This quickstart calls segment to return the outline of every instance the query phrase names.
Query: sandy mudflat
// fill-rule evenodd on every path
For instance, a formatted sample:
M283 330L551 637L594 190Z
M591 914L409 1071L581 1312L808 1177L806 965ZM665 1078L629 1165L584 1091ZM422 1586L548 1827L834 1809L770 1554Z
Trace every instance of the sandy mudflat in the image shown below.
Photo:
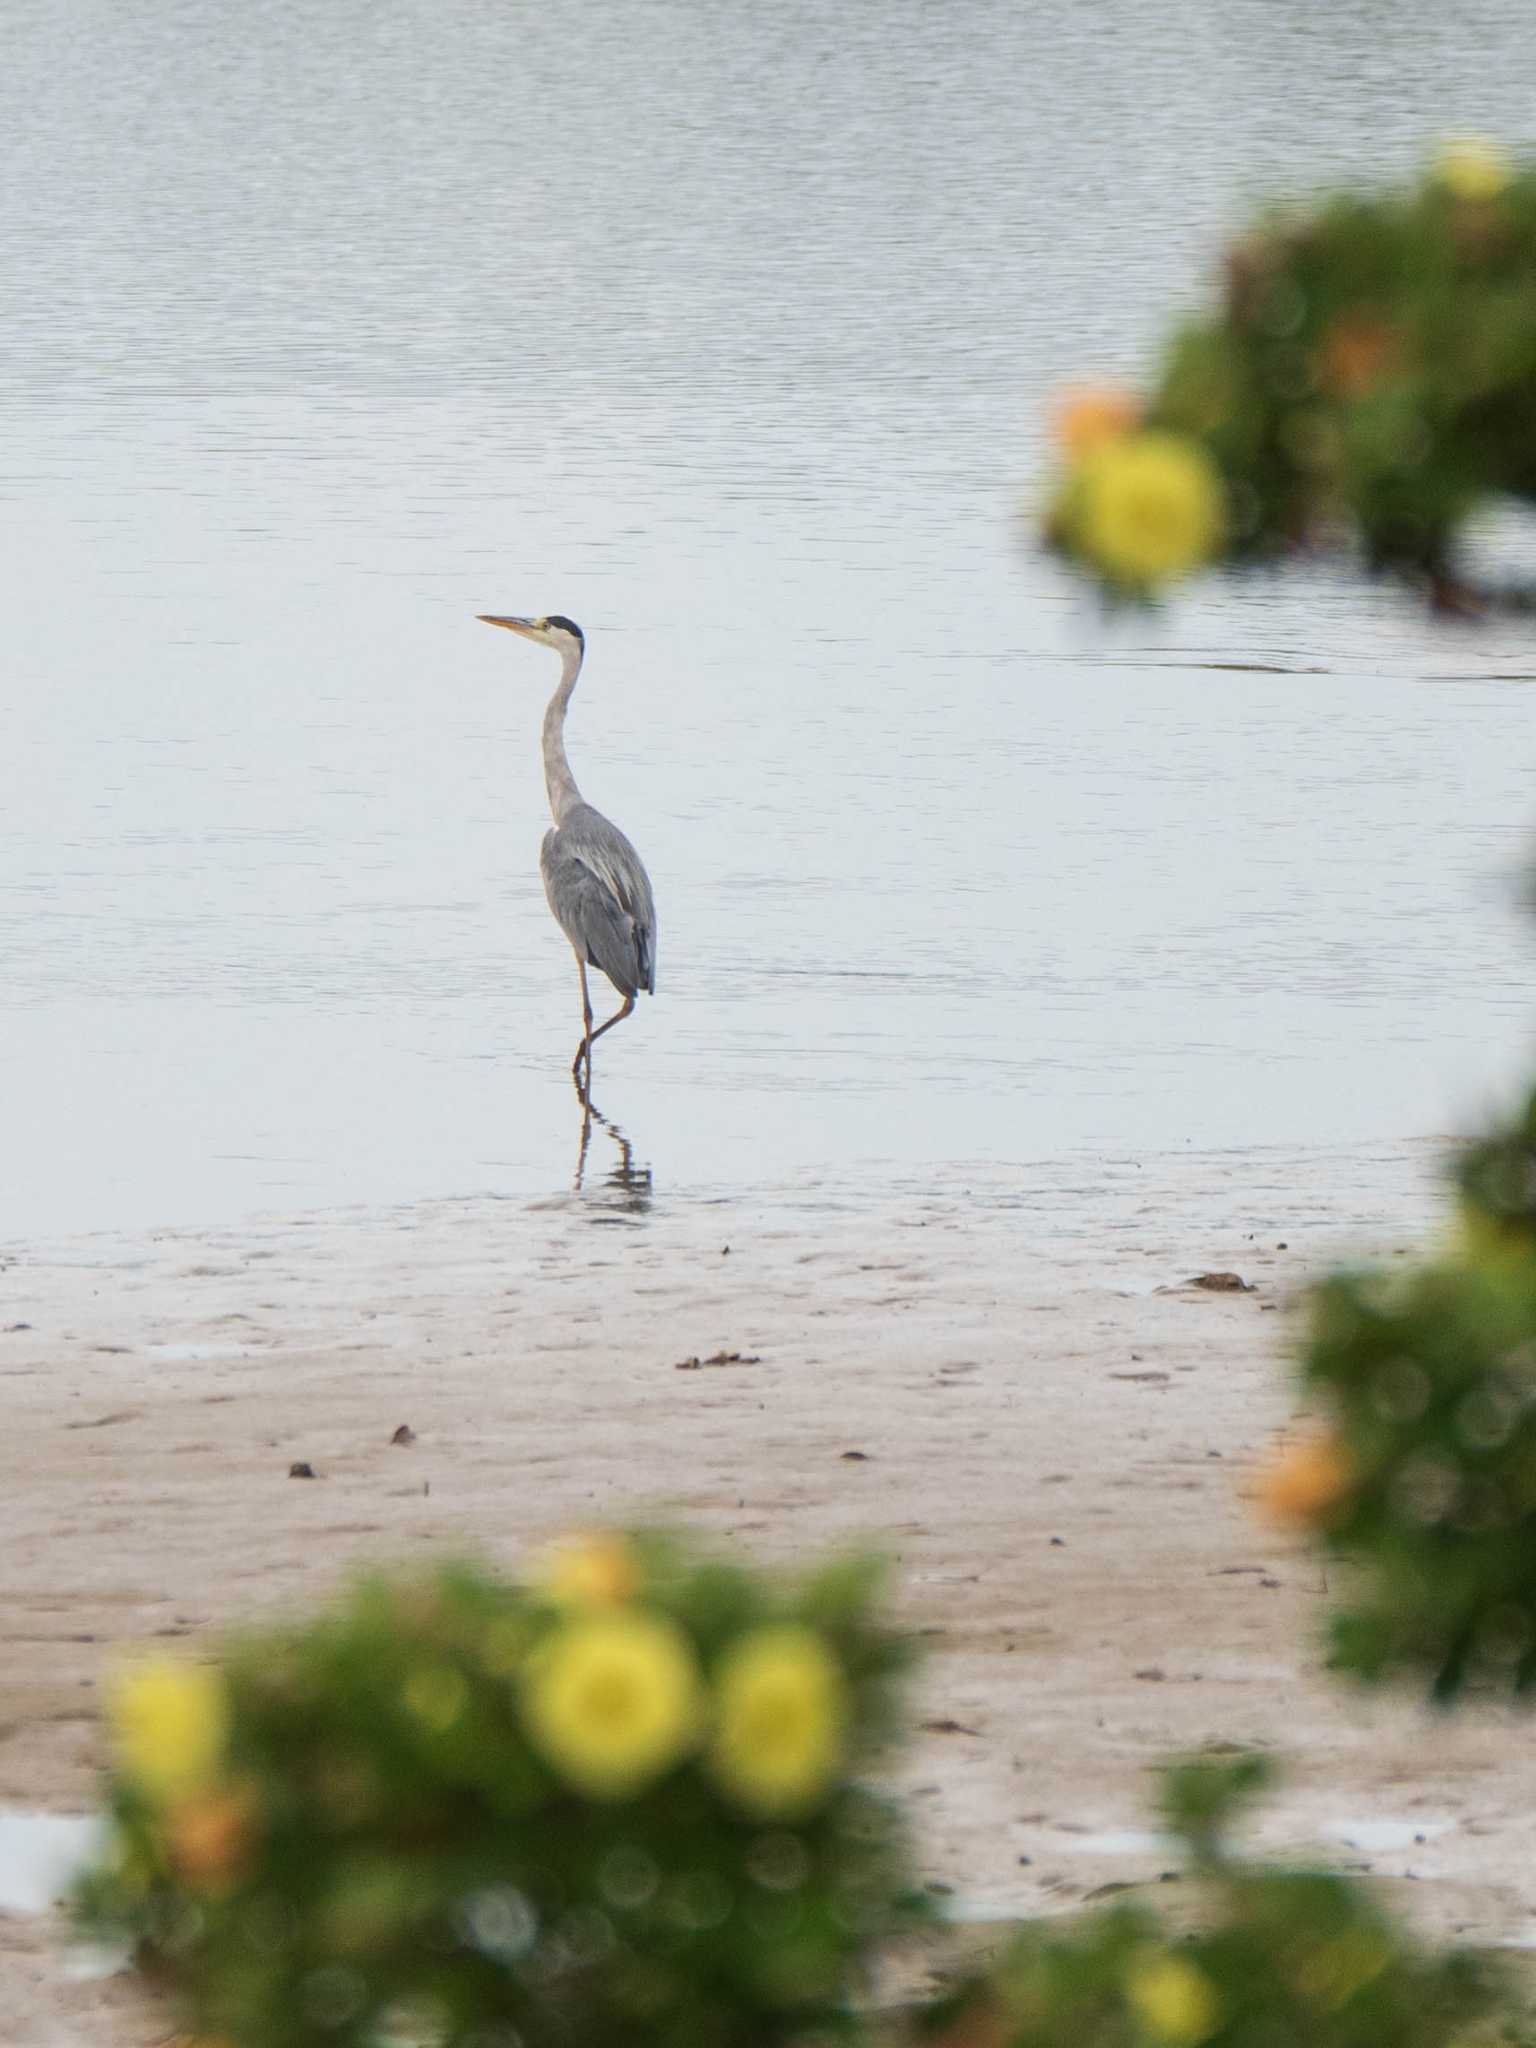
M1504 1725L1471 1726L1342 1696L1320 1676L1313 1638L1318 1567L1254 1520L1240 1499L1243 1471L1291 1406L1283 1359L1290 1297L1339 1255L1420 1245L1438 1214L1429 1144L1356 1153L1280 1152L980 1170L842 1206L805 1189L636 1212L616 1193L538 1203L479 1200L0 1248L0 1352L7 1458L0 1513L6 1595L0 1615L0 1806L84 1812L93 1803L98 1675L118 1646L197 1638L258 1610L317 1598L350 1562L473 1547L514 1566L532 1540L598 1518L659 1514L790 1558L842 1539L881 1540L899 1557L899 1604L931 1647L902 1778L920 1817L929 1874L987 1910L1022 1912L1067 1906L1102 1883L1153 1877L1168 1857L1146 1842L1148 1767L1168 1750L1219 1740L1264 1744L1291 1757L1289 1788L1259 1833L1273 1845L1314 1843L1383 1877L1425 1927L1479 1941L1523 1941L1535 1930L1536 1764ZM129 1983L65 1984L46 1921L0 1915L0 2035L9 2048L55 2043L138 2048L166 2032ZM1236 1269L1255 1291L1218 1295L1179 1284L1205 1269ZM677 1370L722 1349L754 1362Z

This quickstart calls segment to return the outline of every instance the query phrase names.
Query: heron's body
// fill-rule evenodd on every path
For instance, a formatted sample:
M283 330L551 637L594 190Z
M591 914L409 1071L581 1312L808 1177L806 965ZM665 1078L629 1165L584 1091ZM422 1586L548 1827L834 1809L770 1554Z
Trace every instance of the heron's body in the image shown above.
M550 908L581 959L604 972L622 997L631 998L641 992L654 995L656 923L651 887L642 863L627 837L595 808L579 800L542 841L540 864Z
M564 720L585 653L581 630L561 615L535 620L484 615L484 620L556 649L562 656L561 680L545 712L542 741L546 786L555 823L542 843L540 865L549 905L578 958L585 1028L572 1070L579 1085L590 1076L591 1047L596 1038L629 1015L640 992L654 995L657 927L652 888L643 864L627 836L580 796L564 748ZM590 965L601 969L624 1000L622 1008L595 1031L585 970Z

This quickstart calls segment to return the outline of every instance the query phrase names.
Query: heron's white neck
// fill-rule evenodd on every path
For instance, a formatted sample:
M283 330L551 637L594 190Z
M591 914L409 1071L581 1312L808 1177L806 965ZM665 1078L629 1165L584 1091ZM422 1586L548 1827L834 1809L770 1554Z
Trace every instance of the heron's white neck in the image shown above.
M582 665L584 649L578 644L563 648L561 680L547 707L542 727L542 747L546 787L553 816L558 826L571 808L582 801L566 755L563 730L567 707Z

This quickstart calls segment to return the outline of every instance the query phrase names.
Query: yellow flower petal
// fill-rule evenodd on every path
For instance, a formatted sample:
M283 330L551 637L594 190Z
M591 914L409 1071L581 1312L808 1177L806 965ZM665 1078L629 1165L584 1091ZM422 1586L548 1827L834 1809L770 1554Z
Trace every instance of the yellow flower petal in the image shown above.
M619 1604L636 1596L644 1579L640 1562L631 1544L620 1535L597 1533L557 1546L549 1561L545 1575L549 1592L556 1600L575 1605Z
M549 1762L578 1790L597 1800L631 1797L678 1761L697 1740L701 1723L701 1689L691 1644L674 1623L660 1616L621 1610L569 1622L542 1645L531 1662L524 1693L524 1714L531 1739Z
M1225 526L1223 489L1214 465L1197 443L1160 430L1117 436L1092 447L1068 480L1070 526L1080 550L1113 581L1139 590L1152 587L1191 571L1214 555Z
M217 1776L223 1763L229 1729L228 1701L222 1675L214 1669L154 1659L135 1666L110 1681L106 1690L106 1709L119 1768L152 1799L166 1802L206 1788Z
M1512 183L1513 167L1507 154L1499 145L1484 137L1469 136L1447 139L1436 157L1432 173L1435 182L1459 199L1472 204L1485 203L1499 196Z
M1134 1963L1126 1979L1126 1998L1144 2031L1158 2042L1174 2044L1174 2048L1195 2048L1216 2032L1221 2022L1221 2004L1215 1988L1202 1970L1182 1957L1166 1952L1153 1951Z
M743 1636L726 1655L717 1673L718 1721L709 1763L720 1785L751 1811L766 1818L791 1816L812 1806L823 1795L841 1763L848 1716L847 1686L842 1671L822 1637L810 1628L787 1624L760 1628Z

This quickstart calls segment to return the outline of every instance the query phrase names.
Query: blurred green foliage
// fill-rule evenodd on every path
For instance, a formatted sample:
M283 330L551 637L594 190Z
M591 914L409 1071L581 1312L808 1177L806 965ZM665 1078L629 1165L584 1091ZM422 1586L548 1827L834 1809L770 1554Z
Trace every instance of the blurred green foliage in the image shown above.
M1165 1778L1164 1809L1169 1826L1184 1841L1199 1890L1200 1932L1180 1936L1156 1910L1140 1902L1112 1904L1063 1924L1039 1922L1016 1939L985 1975L963 1984L933 2009L922 2030L935 2048L1278 2048L1483 2048L1536 2041L1529 2020L1517 2014L1508 1986L1482 1961L1466 1952L1428 1952L1348 1877L1241 1861L1230 1854L1222 1831L1236 1809L1265 1779L1256 1759L1180 1766Z
M1330 1628L1335 1666L1369 1682L1422 1684L1436 1701L1449 1705L1470 1687L1521 1698L1536 1688L1536 1099L1534 1095L1507 1127L1464 1151L1454 1168L1460 1210L1455 1238L1436 1262L1409 1270L1338 1273L1314 1290L1300 1369L1304 1391L1328 1418L1325 1445L1296 1451L1264 1482L1271 1506L1284 1506L1345 1562L1331 1590Z
M1536 1092L1532 1093L1518 1116L1508 1126L1469 1149L1458 1163L1456 1177L1469 1241L1476 1251L1536 1254Z
M1369 567L1412 580L1441 604L1459 608L1470 596L1457 565L1457 539L1469 516L1499 496L1536 503L1536 171L1509 165L1490 144L1451 144L1421 180L1404 190L1341 192L1309 208L1273 209L1231 245L1224 258L1220 304L1174 334L1138 421L1141 430L1183 441L1210 459L1221 480L1225 513L1206 559L1237 565L1269 562L1302 549L1358 547ZM1128 586L1094 521L1072 518L1071 469L1048 522L1051 537L1119 592ZM1172 496L1162 509L1149 496L1143 516L1149 530L1176 517ZM1081 471L1104 452L1077 448ZM1179 562L1174 551L1167 574L1200 564Z
M852 1775L889 1730L904 1648L874 1617L880 1572L865 1559L839 1560L793 1583L739 1568L662 1537L600 1538L531 1586L510 1585L472 1566L367 1579L314 1621L231 1640L212 1667L156 1666L120 1682L108 1849L78 1891L77 1920L90 1935L132 1942L143 1962L169 1975L187 2025L235 2048L532 2048L550 2042L756 2048L853 2027L846 2000L870 1945L919 1918L900 1821ZM717 1682L747 1642L759 1647L736 1749L723 1752Z
M1320 1527L1320 1540L1349 1560L1334 1586L1331 1628L1335 1664L1371 1682L1396 1677L1426 1684L1435 1700L1450 1703L1472 1682L1523 1695L1536 1683L1536 1260L1455 1260L1402 1275L1339 1274L1316 1290L1303 1372L1309 1389L1325 1396L1352 1482Z

